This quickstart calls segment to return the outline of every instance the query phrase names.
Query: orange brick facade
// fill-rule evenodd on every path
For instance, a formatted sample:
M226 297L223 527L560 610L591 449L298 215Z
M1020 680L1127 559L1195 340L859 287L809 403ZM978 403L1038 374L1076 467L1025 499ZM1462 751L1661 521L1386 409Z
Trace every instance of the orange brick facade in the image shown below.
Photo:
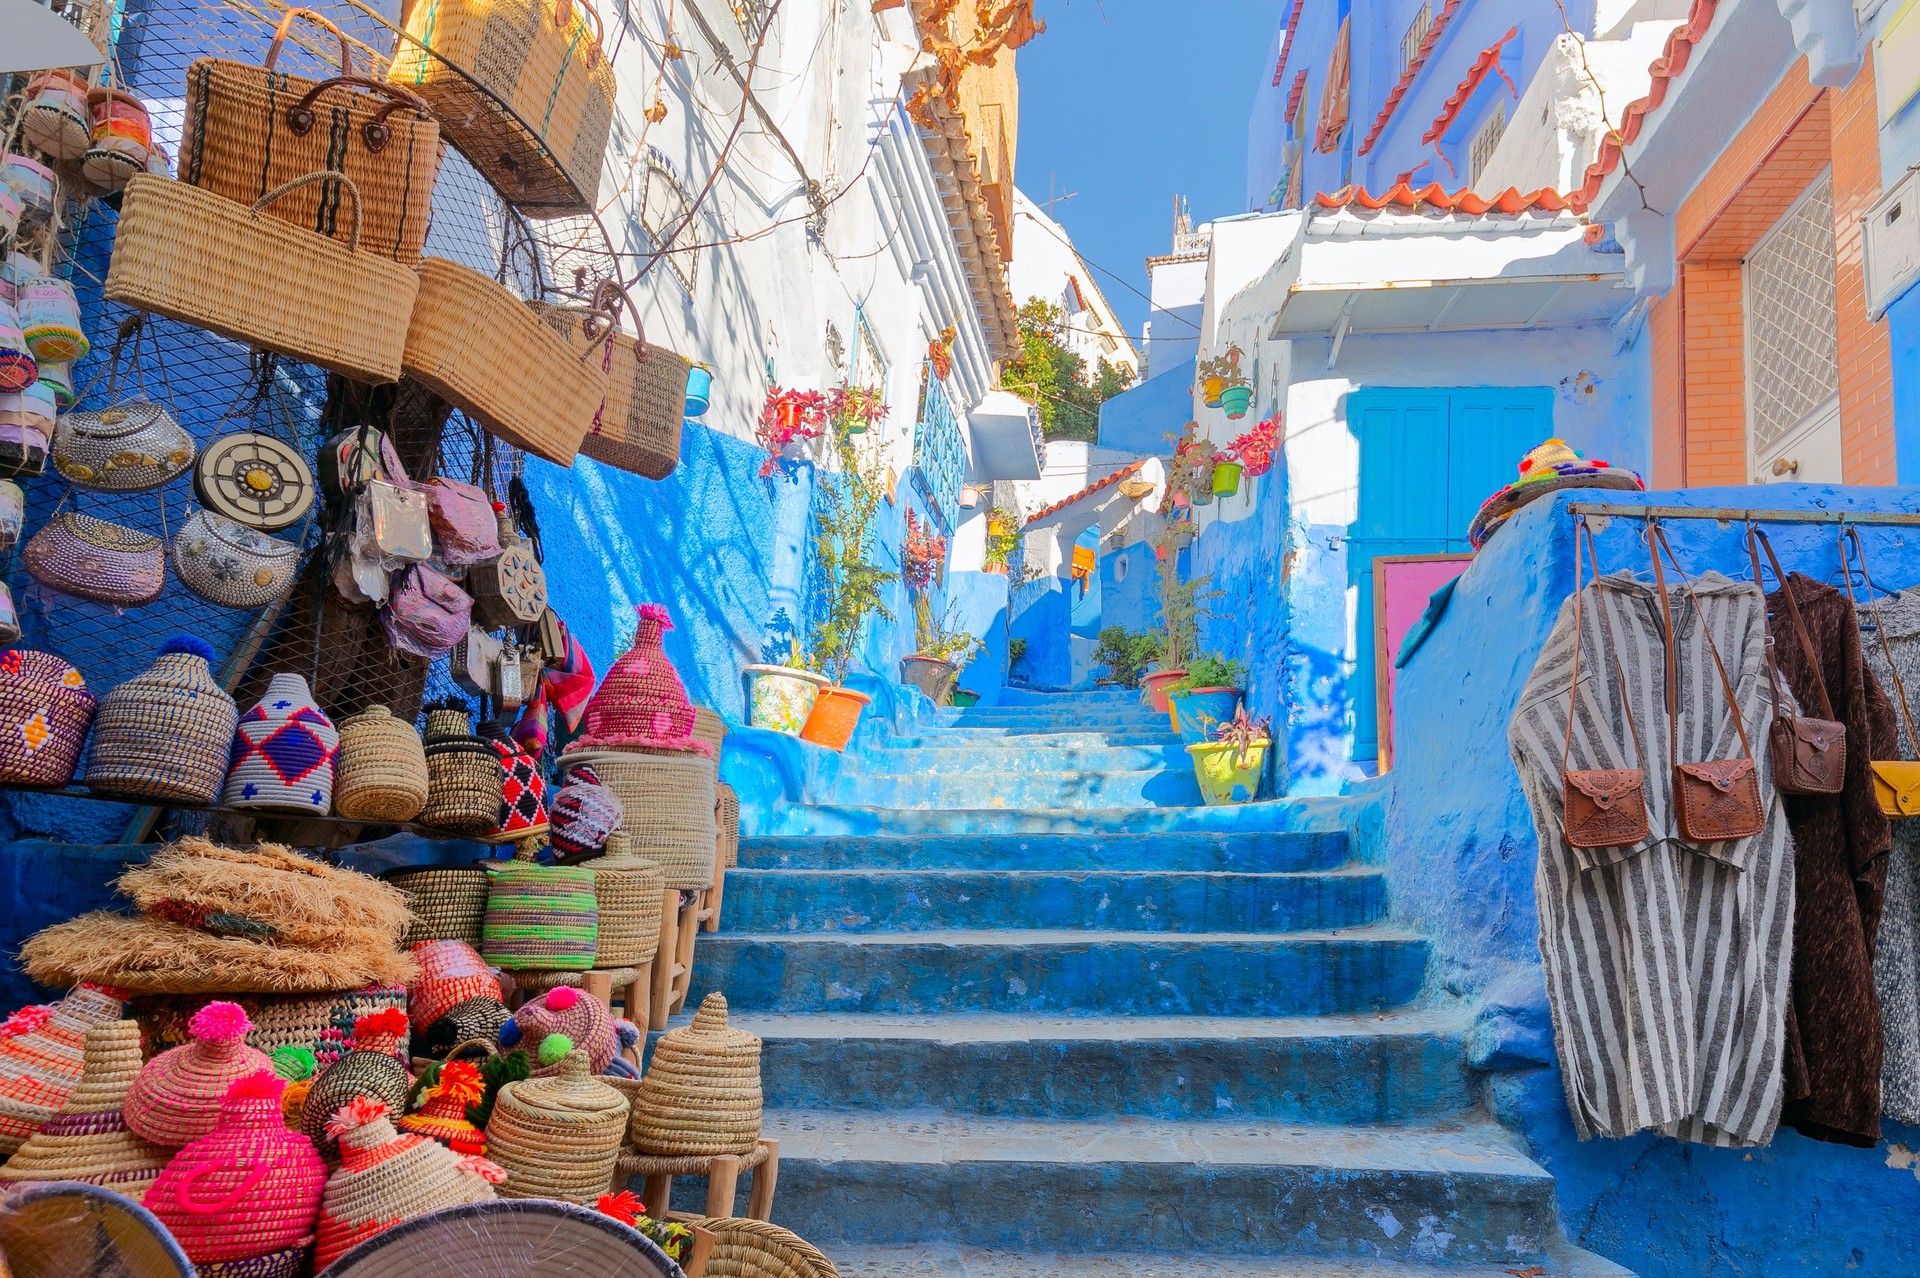
M1711 166L1675 215L1676 274L1674 286L1650 311L1648 333L1654 430L1651 483L1660 488L1750 483L1747 471L1742 262L1746 254L1829 166L1833 177L1841 430L1844 481L1858 485L1895 481L1890 348L1885 322L1869 323L1866 313L1861 217L1880 195L1879 145L1872 64L1869 58L1858 76L1842 90L1810 86L1802 59Z

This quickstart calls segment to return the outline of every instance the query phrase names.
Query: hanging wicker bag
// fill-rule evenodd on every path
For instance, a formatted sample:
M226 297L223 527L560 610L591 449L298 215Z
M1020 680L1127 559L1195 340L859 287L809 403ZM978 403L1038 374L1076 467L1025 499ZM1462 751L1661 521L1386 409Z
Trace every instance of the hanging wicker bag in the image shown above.
M753 1034L727 1026L727 1002L721 993L707 994L691 1024L666 1032L657 1043L633 1109L629 1141L645 1155L668 1156L746 1155L758 1145L762 1114L761 1043Z
M229 1087L244 1076L263 1070L271 1072L272 1064L267 1055L243 1041L253 1026L242 1008L231 1002L208 1002L191 1020L192 1042L157 1055L144 1065L129 1088L125 1109L127 1124L134 1133L159 1145L182 1147L212 1131L220 1117L222 1101Z
M476 867L452 867L392 872L385 876L386 881L402 891L414 918L405 938L408 945L432 941L453 940L476 946L481 942L489 882L487 870Z
M314 1260L316 1271L323 1271L354 1245L408 1220L448 1207L495 1199L494 1184L505 1177L500 1168L482 1158L458 1155L425 1136L396 1132L385 1103L363 1097L342 1108L328 1120L329 1134L338 1140L342 1163L328 1180L321 1203Z
M361 821L406 822L418 816L429 799L429 772L421 736L412 725L395 717L385 706L375 706L341 723L333 807L338 816Z
M235 702L214 678L209 665L214 653L210 645L195 636L179 636L164 643L157 661L147 670L110 691L102 698L94 722L94 740L85 779L88 788L97 792L193 804L209 804L221 790L239 714Z
M327 1118L359 1097L381 1100L391 1113L404 1113L412 1081L398 1054L398 1045L408 1030L408 1017L400 1009L389 1009L358 1021L354 1028L358 1046L316 1076L304 1101L301 1131L324 1151L330 1139L327 1127Z
M492 870L481 952L488 963L505 969L582 970L592 968L597 942L597 913L592 870L574 867L544 867L535 863L532 840L517 846L513 861Z
M605 855L584 863L593 875L598 914L598 941L594 963L597 968L631 967L650 960L658 948L663 912L665 880L660 863L632 853L628 834L617 830L609 836Z
M140 1030L133 1020L115 1020L96 1025L85 1031L82 1075L61 1111L40 1126L0 1169L0 1184L34 1181L78 1181L107 1187L138 1202L174 1152L134 1135L126 1126L122 1111L129 1086L141 1066Z
M266 1069L236 1079L221 1096L216 1126L175 1154L147 1196L146 1203L205 1275L210 1265L272 1258L268 1272L284 1272L282 1253L296 1252L295 1260L304 1259L305 1244L313 1230L327 1171L308 1139L287 1129L282 1120L283 1081ZM254 1267L237 1265L229 1273L254 1272Z
M441 705L427 710L424 750L429 778L427 802L417 818L421 825L449 833L475 835L491 831L502 821L504 773L494 747L472 733L465 705Z
M717 849L715 786L710 759L695 752L591 750L569 752L560 759L561 768L586 763L623 804L622 828L634 850L661 863L667 887L697 891L713 884Z
M94 984L80 984L56 1005L39 1005L20 1009L0 1023L0 1156L12 1155L40 1125L60 1111L79 1081L84 1067L84 1038L89 1028L121 1018L124 993Z
M96 701L76 667L52 654L29 650L11 649L0 653L0 783L16 785L63 786L71 781L95 713Z
M629 1105L624 1095L594 1078L585 1052L575 1049L565 1035L554 1035L541 1045L541 1064L557 1069L552 1075L509 1084L501 1089L486 1129L489 1156L508 1173L498 1193L511 1198L554 1198L587 1205L608 1191L628 1123Z
M588 433L580 444L580 452L596 461L649 479L664 479L675 470L679 462L689 366L688 360L668 349L624 334L604 315L587 309L535 303L536 313L576 351L597 362L608 377L605 397Z
M415 945L410 949L420 966L421 974L410 989L407 1009L415 1035L424 1035L428 1027L452 1010L456 1005L476 997L500 998L500 981L473 946L463 941L448 939Z

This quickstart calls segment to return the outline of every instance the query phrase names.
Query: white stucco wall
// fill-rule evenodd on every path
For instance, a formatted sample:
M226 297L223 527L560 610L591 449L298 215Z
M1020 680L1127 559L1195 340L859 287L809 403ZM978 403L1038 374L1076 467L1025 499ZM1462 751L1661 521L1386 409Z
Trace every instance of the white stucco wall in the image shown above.
M1080 258L1064 228L1017 188L1014 206L1014 254L1007 278L1017 306L1036 296L1061 307L1068 313L1067 331L1061 335L1067 348L1084 360L1090 375L1102 359L1137 374L1140 357L1084 260Z

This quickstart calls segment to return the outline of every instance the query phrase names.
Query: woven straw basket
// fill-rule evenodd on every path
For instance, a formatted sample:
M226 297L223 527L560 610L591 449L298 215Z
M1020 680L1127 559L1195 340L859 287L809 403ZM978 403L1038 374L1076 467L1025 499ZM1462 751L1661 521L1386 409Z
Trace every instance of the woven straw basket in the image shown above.
M418 381L510 445L564 467L571 465L606 393L607 377L597 364L585 360L506 287L469 268L438 258L427 258L421 267L419 293L405 339L404 370ZM512 358L514 375L502 376L501 359Z
M297 178L298 185L333 177L349 197L353 211L345 244L261 213L263 206L297 187L286 183L248 207L183 182L145 173L132 177L125 190L105 291L106 299L160 314L244 343L297 358L361 382L377 384L397 381L419 280L410 268L359 249L359 193L349 178L335 171Z
M324 1270L354 1245L407 1220L449 1207L495 1199L494 1189L479 1169L428 1137L398 1134L378 1102L351 1107L354 1112L336 1118L342 1164L328 1180L321 1206L315 1252L315 1269Z
M328 1150L333 1142L326 1129L327 1120L340 1108L361 1097L370 1097L385 1102L390 1113L404 1113L411 1083L407 1070L396 1058L383 1052L357 1050L342 1057L315 1078L305 1098L299 1129L320 1149Z
M224 783L238 717L236 704L213 677L203 652L176 648L171 640L151 667L109 691L100 701L94 720L94 740L85 778L88 788L97 792L198 804L212 802Z
M669 1031L658 1040L637 1101L633 1104L629 1141L645 1155L674 1156L746 1155L756 1147L761 1127L762 1091L760 1070L761 1042L753 1034L727 1026L727 1002L721 993L708 993L690 1025Z
M724 740L728 733L725 722L718 713L704 706L695 706L695 719L691 734L696 740L704 742L711 747L710 761L717 778Z
M86 1031L81 1078L61 1112L42 1125L0 1169L0 1183L31 1181L82 1181L111 1189L138 1201L171 1157L173 1151L142 1139L128 1130L122 1113L128 1087L141 1066L139 1026L132 1020L119 1020L96 1025Z
M569 346L596 362L608 376L605 398L587 436L581 441L580 451L595 461L658 481L672 473L679 463L689 361L664 347L634 339L608 325L604 317L585 309L542 304L534 307L543 320L566 339Z
M710 1218L700 1221L700 1227L714 1236L715 1241L702 1278L839 1278L836 1268L818 1249L787 1229L762 1221L740 1218Z
M271 1056L280 1047L300 1047L313 1051L318 1069L324 1069L357 1046L352 1030L356 1020L389 1008L406 1009L409 989L401 985L384 985L337 993L308 994L231 994L226 997L242 1007L254 1026L246 1035L247 1044ZM190 1041L189 1020L207 1001L206 995L141 995L130 999L128 1011L139 1023L143 1053L148 1057Z
M482 937L489 883L487 870L476 867L458 867L392 872L384 878L403 892L414 918L404 940L407 946L431 941L458 940L477 946Z
M661 862L666 886L686 890L702 890L714 882L717 841L715 822L715 785L711 760L695 752L623 751L572 751L561 759L562 769L574 763L589 763L601 780L621 800L624 810L621 827L636 852Z
M124 1111L128 1126L139 1136L162 1145L182 1147L214 1131L229 1087L247 1075L273 1069L269 1057L243 1040L251 1025L237 1004L214 1002L204 1006L191 1022L194 1037L185 1045L167 1050L145 1063L129 1087Z
M428 768L420 735L411 724L394 717L385 706L375 706L340 723L333 801L335 815L353 820L403 822L417 817L427 802L429 790Z
M720 783L717 787L716 823L723 864L727 868L735 868L739 865L740 821L740 807L736 792L728 784Z
M544 867L535 863L531 840L517 847L514 861L492 870L481 951L487 962L504 969L583 970L593 967L597 940L597 908L592 870L578 867Z
M609 836L606 854L584 864L593 873L598 915L598 939L594 964L601 969L629 967L649 961L657 950L663 917L664 875L660 864L632 853L626 833L618 831Z
M478 834L490 831L500 823L504 806L504 773L498 751L471 732L464 709L434 709L427 713L424 750L429 778L428 798L417 819L421 825L456 834Z
M500 1092L486 1129L488 1156L509 1173L497 1192L508 1198L551 1198L588 1204L609 1190L630 1113L627 1098L593 1077L585 1051L569 1051L555 1075L507 1084Z

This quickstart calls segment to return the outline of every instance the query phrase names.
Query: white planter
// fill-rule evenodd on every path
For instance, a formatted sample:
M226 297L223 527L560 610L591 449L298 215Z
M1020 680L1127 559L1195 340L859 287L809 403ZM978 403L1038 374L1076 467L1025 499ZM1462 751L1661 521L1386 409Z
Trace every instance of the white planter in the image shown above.
M827 685L828 679L812 672L784 666L759 664L742 668L748 680L749 726L798 736L812 710L819 690Z

